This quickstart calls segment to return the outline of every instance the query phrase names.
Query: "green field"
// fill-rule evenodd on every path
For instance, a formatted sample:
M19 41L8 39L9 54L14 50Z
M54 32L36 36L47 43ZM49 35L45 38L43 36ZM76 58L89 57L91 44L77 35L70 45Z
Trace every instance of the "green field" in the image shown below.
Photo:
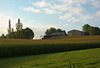
M80 50L76 51L64 52L59 53L47 54L38 55L30 56L22 57L10 58L4 59L0 59L0 68L21 68L22 65L22 68L69 68L69 62L70 60L71 64L75 64L75 68L100 68L100 53L99 55L100 51L100 48L96 48L94 49Z
M20 56L36 55L43 54L53 53L62 52L72 51L85 49L94 48L99 48L100 46L100 35L95 35L97 36L73 36L59 37L51 39L38 40L34 40L20 39L0 39L0 58L8 58Z
M0 39L0 68L69 68L69 61L73 67L74 65L76 66L72 68L100 68L100 53L100 35L95 35L97 36L73 36L59 37L47 39L41 40L35 40L19 39ZM49 54L50 53L52 54Z

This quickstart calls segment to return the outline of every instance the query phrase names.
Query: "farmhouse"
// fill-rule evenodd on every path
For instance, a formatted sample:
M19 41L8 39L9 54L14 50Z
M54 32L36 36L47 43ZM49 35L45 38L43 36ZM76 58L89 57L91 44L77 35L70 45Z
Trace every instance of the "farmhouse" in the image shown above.
M76 30L70 30L72 31L68 31L68 36L82 36L86 35L86 33L82 31Z
M54 33L47 35L45 35L43 39L46 39L52 37L57 37L62 36L66 36L65 32L57 32L59 33Z

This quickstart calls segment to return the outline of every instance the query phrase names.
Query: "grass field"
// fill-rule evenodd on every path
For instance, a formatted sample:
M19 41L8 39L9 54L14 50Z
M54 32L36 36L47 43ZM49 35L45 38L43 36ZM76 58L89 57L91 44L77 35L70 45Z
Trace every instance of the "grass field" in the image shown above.
M30 56L22 57L10 58L4 59L0 59L0 68L21 68L22 65L22 68L69 68L69 62L70 60L71 64L75 64L75 68L100 68L100 53L99 55L100 51L100 48L96 48L94 49L80 50L76 51L64 52L59 53L47 54L38 55Z
M20 39L0 39L0 58L6 58L10 57L23 56L32 55L45 54L50 53L63 52L70 51L79 50L83 49L96 48L100 47L100 35L96 35L98 36L73 36L59 37L51 39L38 40L34 40Z

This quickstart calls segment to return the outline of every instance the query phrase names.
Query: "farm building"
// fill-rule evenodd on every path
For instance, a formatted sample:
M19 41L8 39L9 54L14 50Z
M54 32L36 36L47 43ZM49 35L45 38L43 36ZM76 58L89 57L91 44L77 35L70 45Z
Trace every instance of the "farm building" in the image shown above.
M57 37L62 36L66 36L66 33L64 32L60 32L58 33L54 33L47 35L45 35L43 39L46 39L52 37Z
M86 33L82 31L76 30L70 30L72 31L68 31L68 36L82 36L86 35Z

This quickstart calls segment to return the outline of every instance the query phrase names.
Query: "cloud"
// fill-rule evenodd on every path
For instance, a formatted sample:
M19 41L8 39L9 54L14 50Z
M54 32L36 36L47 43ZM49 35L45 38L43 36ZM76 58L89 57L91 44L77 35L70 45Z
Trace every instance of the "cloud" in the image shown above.
M67 23L68 24L63 25L69 28L73 28L73 26L72 25Z
M92 1L93 0L89 1L91 0L74 0L75 3L80 3L85 4Z
M61 11L65 11L68 10L69 7L67 6L69 5L63 4L64 5L60 4L53 4L55 5L51 6L51 8L57 10ZM67 9L67 7L68 7L68 8Z
M83 6L83 5L88 4L88 5L92 5L92 8L88 8L91 9L96 8L100 8L100 1L96 0L59 0L55 1L57 0L50 1L44 0L40 0L42 1L37 1L31 4L33 5L33 6L37 8L38 9L36 9L32 7L25 8L22 10L28 11L37 12L49 14L59 14L59 15L58 19L62 20L60 19L64 20L64 19L68 21L68 22L72 21L73 22L78 22L82 21L87 22L85 21L93 18L93 13L92 15L90 14L86 14L88 13L88 9L86 10Z
M84 14L79 15L79 17L75 17L71 15L73 14L66 14L63 16L59 17L59 19L64 19L68 21L66 22L81 22L79 21L84 22L85 22L90 19L94 18L94 17L88 14L82 15Z
M95 17L96 17L100 18L100 11L97 11Z
M77 3L88 4L89 4L93 6L95 8L100 8L100 1L98 0L74 0L76 4Z
M38 7L46 7L51 5L52 4L48 3L44 0L43 1L39 1L31 4L34 5Z
M76 18L78 17L72 17L68 19L67 18L67 22L87 22L87 20L91 19L95 18L94 17L88 14L84 15L80 15L80 17Z
M77 22L81 21L81 19L77 19L74 17L71 18L66 21L69 22Z
M54 5L58 8L55 9L60 9L61 7L62 11L61 9L62 12L66 11L64 15L62 17L62 15L58 18L60 19L67 20L67 22L86 22L88 20L93 18L93 16L89 14L83 14L86 12L85 8L83 8L80 4L80 2L85 4L86 3L89 1L79 1L81 0L76 1L72 0L76 3L73 3L73 6L72 4L70 5L65 4L57 6L59 7L56 6L58 5ZM59 1L64 1L65 3L65 0L61 0ZM67 1L66 0L66 2L67 2Z
M36 9L32 7L29 7L21 9L25 11L31 11L36 13L41 11L38 9Z
M63 13L63 12L70 12L70 13L77 14L77 15L80 14L83 11L85 10L81 6L79 6L79 4L75 4L75 5L78 5L77 7L73 6L74 2L73 0L60 0L58 1L59 3L57 3L54 0L52 4L51 1L50 2L48 2L46 0L39 1L32 3L33 6L37 7L39 9L36 9L32 7L25 8L23 10L25 10L25 11L41 12L41 11L47 13L47 14L57 14L58 13L58 14L61 14L61 11ZM62 3L61 2L62 2ZM39 7L39 8L38 7Z
M65 14L64 16L60 16L59 19L68 19L72 17L72 14Z
M72 1L74 0L57 0L60 2L66 3L68 5L75 3Z
M79 15L82 14L83 11L84 13L85 9L81 7L73 7L68 11L71 12L73 14Z
M53 8L52 6L53 9L61 11L63 14L63 12L67 12L68 13L69 12L73 14L78 14L76 15L80 14L80 13L85 11L83 7L79 6L76 7L71 5L64 4L62 5L54 4Z
M100 8L100 1L95 0L97 1L93 0L92 5L96 7L96 8Z
M43 27L47 29L48 29L52 27L54 28L58 27L55 25L47 25Z
M61 13L57 11L52 9L44 8L43 11L44 9L45 13L50 14L52 14Z
M84 15L81 15L81 20L84 21L94 18L94 17L88 14Z

